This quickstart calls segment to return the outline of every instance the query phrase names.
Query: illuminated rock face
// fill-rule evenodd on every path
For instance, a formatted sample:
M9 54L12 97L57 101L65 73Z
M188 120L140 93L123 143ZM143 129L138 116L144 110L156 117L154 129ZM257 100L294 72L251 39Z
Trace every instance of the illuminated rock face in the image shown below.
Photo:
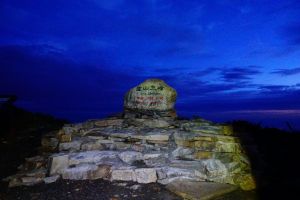
M170 112L174 111L174 105L176 100L177 94L175 90L166 84L163 80L157 79L149 79L128 91L125 96L124 105L125 111L135 111L140 112L155 113L159 115L166 113L170 115Z

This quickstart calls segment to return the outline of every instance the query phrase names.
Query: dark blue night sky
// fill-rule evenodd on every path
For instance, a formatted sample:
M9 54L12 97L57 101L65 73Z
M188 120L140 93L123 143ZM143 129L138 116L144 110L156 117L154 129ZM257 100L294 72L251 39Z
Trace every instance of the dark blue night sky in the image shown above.
M162 79L178 90L178 99L176 107L179 114L185 116L199 115L210 120L221 121L236 119L243 119L278 127L284 127L286 120L300 129L300 0L208 0L204 1L184 0L80 0L27 0L1 0L0 5L0 94L16 94L18 98L17 105L32 111L48 113L75 121L97 118L113 113L122 111L123 96L127 90L147 78L153 77Z

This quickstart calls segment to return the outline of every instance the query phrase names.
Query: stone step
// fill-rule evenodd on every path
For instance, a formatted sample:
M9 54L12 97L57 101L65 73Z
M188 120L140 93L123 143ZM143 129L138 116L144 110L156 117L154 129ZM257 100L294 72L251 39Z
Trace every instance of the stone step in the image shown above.
M184 198L184 199L195 200L207 200L214 199L227 193L229 193L236 190L238 187L233 185L217 183L207 182L197 182L189 180L176 180L166 185L166 188L180 196Z

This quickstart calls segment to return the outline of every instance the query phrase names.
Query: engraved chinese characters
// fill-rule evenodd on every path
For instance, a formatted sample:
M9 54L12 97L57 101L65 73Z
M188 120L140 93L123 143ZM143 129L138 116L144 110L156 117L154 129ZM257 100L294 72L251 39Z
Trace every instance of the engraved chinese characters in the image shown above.
M177 95L175 90L169 86L163 81L159 79L148 79L139 85L131 89L125 96L124 105L125 109L142 111L141 110L148 111L146 110L153 111L168 111L173 110Z

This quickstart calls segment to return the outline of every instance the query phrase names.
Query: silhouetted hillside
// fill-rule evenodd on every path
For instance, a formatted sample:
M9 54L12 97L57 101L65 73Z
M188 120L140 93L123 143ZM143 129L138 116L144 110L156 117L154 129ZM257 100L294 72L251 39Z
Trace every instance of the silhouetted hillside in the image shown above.
M20 108L18 108L10 104L6 105L2 105L0 109L0 179L13 173L17 170L17 168L24 160L24 158L32 156L36 154L41 143L41 137L44 133L61 128L68 121L64 120L57 119L49 115L38 113L33 113Z
M50 115L39 113L33 113L17 107L12 105L6 105L0 108L0 122L1 137L6 137L10 135L11 134L21 135L25 134L29 132L40 130L45 130L49 129L51 130L60 128L63 124L67 123L67 121L65 120L57 119Z
M253 124L245 121L234 121L232 124L235 131L239 133L238 136L242 141L250 158L253 172L256 176L256 180L258 187L258 191L259 199L270 199L271 197L274 199L291 197L295 196L300 188L300 176L297 171L300 167L299 157L300 137L300 132L289 132L274 128L264 128L257 124ZM251 143L257 146L257 150L247 149L247 144Z

